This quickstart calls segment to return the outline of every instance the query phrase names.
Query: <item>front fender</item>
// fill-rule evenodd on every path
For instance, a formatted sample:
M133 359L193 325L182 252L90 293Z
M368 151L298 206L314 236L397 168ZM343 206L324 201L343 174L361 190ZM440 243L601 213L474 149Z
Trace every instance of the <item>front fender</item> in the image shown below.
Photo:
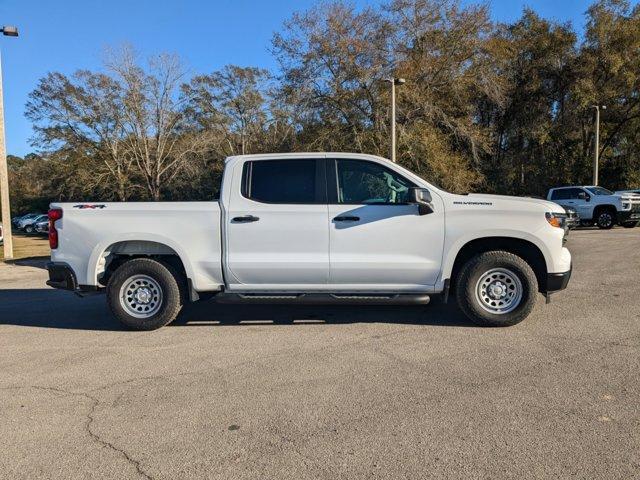
M495 237L512 238L527 241L531 243L538 248L543 255L548 272L554 271L553 253L546 242L541 238L533 233L520 230L508 229L497 229L493 228L484 230L476 230L458 237L450 243L446 242L443 258L442 272L438 283L441 287L445 280L450 278L452 273L454 264L457 257L462 248L471 241ZM563 232L559 228L560 238L557 242L561 249ZM553 234L556 232L550 231L549 234Z

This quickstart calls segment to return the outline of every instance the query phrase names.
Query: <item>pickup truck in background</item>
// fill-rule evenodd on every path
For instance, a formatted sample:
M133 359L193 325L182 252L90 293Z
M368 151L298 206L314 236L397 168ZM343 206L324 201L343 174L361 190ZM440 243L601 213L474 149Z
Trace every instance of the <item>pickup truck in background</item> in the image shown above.
M544 200L490 195L459 195L445 192L396 164L374 155L338 153L294 153L234 156L226 159L219 201L202 202L116 203L51 203L49 239L52 251L48 285L84 293L104 291L113 314L129 328L151 330L175 320L184 302L213 297L216 302L295 303L425 304L436 294L446 300L452 290L463 312L474 322L488 326L511 326L525 319L533 309L538 292L546 295L565 288L571 275L571 255L563 245L565 212L561 206Z
M583 224L591 225L595 224L602 229L610 229L616 224L629 228L635 227L640 221L640 197L630 193L614 193L602 187L596 186L567 186L548 190L547 199L562 206L575 208Z

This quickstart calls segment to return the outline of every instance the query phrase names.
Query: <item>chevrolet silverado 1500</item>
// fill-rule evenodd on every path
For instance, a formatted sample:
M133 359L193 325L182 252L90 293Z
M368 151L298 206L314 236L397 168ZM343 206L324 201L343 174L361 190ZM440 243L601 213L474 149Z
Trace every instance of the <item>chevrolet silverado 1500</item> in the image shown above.
M446 301L452 291L464 313L474 322L489 326L508 326L522 321L533 309L538 292L546 295L566 287L571 273L571 255L563 245L565 212L559 205L543 200L503 196L447 193L400 166L385 159L371 155L336 153L294 153L234 156L226 160L219 200L204 202L118 203L53 203L49 212L51 257L48 285L85 294L104 291L113 314L130 329L156 329L174 320L185 302L212 297L216 302L280 302L390 304L425 304L436 294Z

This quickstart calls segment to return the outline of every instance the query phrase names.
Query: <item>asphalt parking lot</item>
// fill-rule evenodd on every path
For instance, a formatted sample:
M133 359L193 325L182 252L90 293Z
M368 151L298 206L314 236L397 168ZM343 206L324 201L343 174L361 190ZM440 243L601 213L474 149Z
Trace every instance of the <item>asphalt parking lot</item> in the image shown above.
M83 298L46 288L41 261L0 266L0 478L61 478L244 479L267 478L615 478L640 478L640 229L573 231L568 244L574 256L574 274L568 289L546 306L542 297L533 315L520 325L505 329L482 329L469 324L455 307L434 303L427 307L321 307L192 305L186 309L178 323L155 332L124 332L109 315L103 296Z

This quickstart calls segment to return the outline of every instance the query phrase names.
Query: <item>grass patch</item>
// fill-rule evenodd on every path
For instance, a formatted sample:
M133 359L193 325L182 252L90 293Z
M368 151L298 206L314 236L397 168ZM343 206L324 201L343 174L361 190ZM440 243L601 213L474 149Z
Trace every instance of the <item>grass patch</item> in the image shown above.
M33 257L50 257L50 250L47 237L35 236L15 235L14 233L13 238L13 259L15 260ZM0 247L0 261L4 261L4 256L3 247Z

